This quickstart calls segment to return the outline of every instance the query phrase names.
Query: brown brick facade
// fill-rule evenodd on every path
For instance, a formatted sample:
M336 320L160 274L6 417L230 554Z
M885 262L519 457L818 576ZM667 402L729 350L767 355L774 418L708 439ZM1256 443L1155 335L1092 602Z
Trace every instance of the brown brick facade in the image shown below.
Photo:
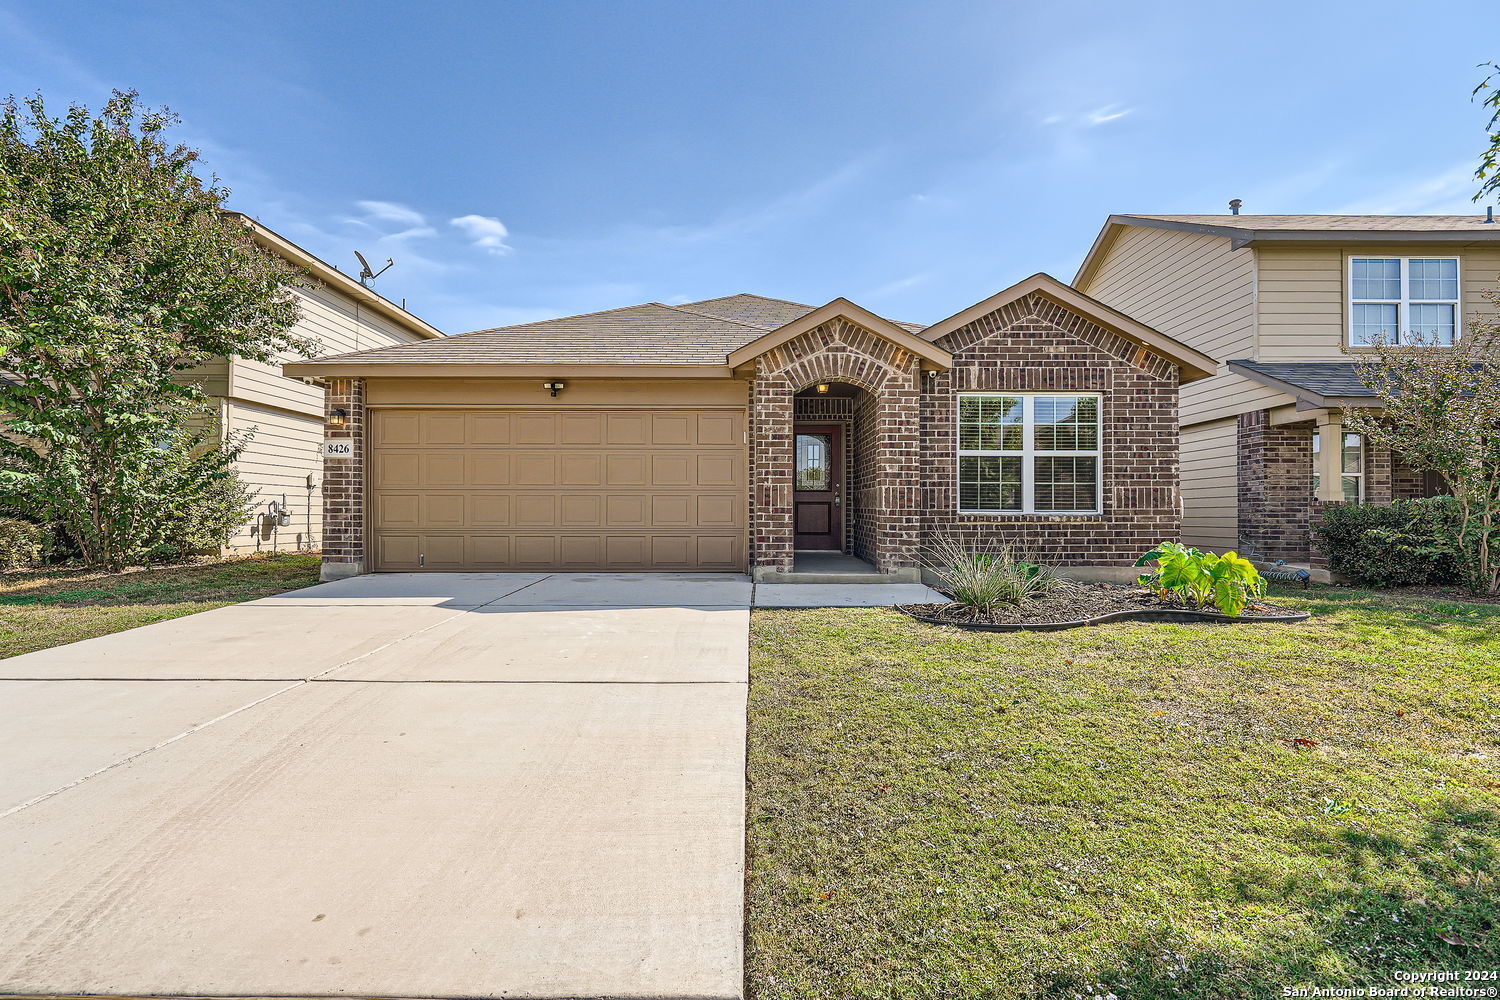
M1158 541L1179 538L1181 513L1178 486L1177 371L1174 365L1043 297L1032 294L971 323L938 342L956 357L953 370L922 382L922 477L924 537L951 534L974 546L1006 546L1056 566L1099 565L1128 566ZM957 393L968 391L1050 392L1072 390L1101 393L1103 504L1099 515L962 514L958 512L956 419Z
M1238 416L1238 497L1239 547L1243 554L1258 560L1278 560L1326 567L1326 559L1317 549L1315 528L1323 513L1333 502L1317 501L1313 491L1314 460L1311 441L1317 425L1311 421L1275 426L1270 423L1270 411L1260 410ZM1382 503L1431 495L1434 487L1425 475L1388 448L1367 443L1364 450L1364 503Z
M943 337L938 345L954 355L954 368L929 378L918 354L843 317L834 318L755 357L749 389L749 566L782 574L793 570L793 445L796 420L845 424L846 550L890 574L915 575L925 542L941 534L955 535L972 546L1007 546L1056 566L1128 566L1154 543L1179 537L1177 370L1174 364L1039 294L1009 303ZM1089 514L962 514L958 512L956 415L959 392L1097 392L1101 400L1101 512ZM343 426L327 425L328 436L351 438L355 453L347 460L325 459L325 577L362 573L366 567L365 384L359 379L329 378L325 407L349 413ZM846 383L859 391L850 396L798 396L821 382Z
M902 348L845 319L836 318L768 351L757 359L752 396L752 567L787 573L793 568L792 486L794 396L818 382L847 382L865 391L852 406L854 464L852 490L853 549L883 573L916 568L920 529L919 488L919 360Z
M365 382L361 379L334 378L327 381L325 392L325 436L331 439L346 438L352 441L353 455L344 459L325 456L323 494L324 512L323 579L337 579L365 572L365 426ZM342 425L335 426L333 413L340 408L346 412Z

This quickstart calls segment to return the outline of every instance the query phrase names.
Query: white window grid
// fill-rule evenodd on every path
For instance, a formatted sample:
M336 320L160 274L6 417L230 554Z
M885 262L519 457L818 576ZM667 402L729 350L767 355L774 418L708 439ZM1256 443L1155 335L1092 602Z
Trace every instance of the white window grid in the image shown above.
M954 423L956 455L953 481L959 514L1018 517L1030 515L1053 516L1094 515L1102 513L1103 480L1104 409L1102 393L1065 391L1039 392L982 391L956 394L954 404ZM1035 461L1036 457L1092 457L1096 459L1095 504L1091 510L1035 510ZM1096 400L1096 448L1091 450L1036 450L1034 437L1035 421L1035 403L1038 398L1091 398ZM963 507L960 465L957 459L963 457L1020 457L1022 474L1022 510L997 510ZM961 441L961 404L965 397L974 398L1020 398L1023 405L1022 436L1022 449L964 449L958 446Z
M1397 344L1406 343L1409 332L1411 307L1418 305L1452 305L1454 317L1454 344L1463 336L1462 298L1463 294L1462 263L1458 256L1424 255L1401 257L1386 255L1350 255L1346 261L1346 275L1349 305L1346 326L1346 341L1352 347L1368 347L1373 345L1356 341L1354 331L1356 310L1352 307L1363 304L1396 306L1396 330L1392 332ZM1452 261L1455 269L1456 297L1452 299L1411 298L1410 263L1414 261ZM1396 299L1381 298L1373 299L1355 297L1355 266L1358 261L1397 260L1399 268L1399 285L1400 297Z

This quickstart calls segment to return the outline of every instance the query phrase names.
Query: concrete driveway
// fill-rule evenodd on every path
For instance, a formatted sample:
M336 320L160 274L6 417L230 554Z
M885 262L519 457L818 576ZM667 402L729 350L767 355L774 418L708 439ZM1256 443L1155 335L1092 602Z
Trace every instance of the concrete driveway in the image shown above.
M744 739L750 582L734 575L612 576L426 574L361 577L0 661L0 980L0 993L512 997L738 997L741 992Z

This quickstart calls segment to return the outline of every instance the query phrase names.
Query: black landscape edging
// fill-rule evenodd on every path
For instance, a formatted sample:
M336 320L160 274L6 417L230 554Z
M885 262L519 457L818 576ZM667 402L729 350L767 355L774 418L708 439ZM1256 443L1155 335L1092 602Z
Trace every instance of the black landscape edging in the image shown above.
M1000 632L1039 631L1054 631L1118 621L1247 623L1294 623L1308 620L1312 615L1307 612L1270 616L1233 616L1215 612L1171 608L1116 611L1085 619L1062 622L1000 623L962 622L917 613L901 605L895 605L898 611L927 624L952 626L973 631Z

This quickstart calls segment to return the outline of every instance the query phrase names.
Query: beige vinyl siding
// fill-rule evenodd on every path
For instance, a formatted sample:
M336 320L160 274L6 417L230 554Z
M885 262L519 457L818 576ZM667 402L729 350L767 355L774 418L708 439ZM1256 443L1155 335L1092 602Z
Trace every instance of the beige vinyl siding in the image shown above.
M1255 252L1248 248L1234 250L1226 237L1140 227L1125 227L1108 247L1102 263L1083 291L1148 325L1223 362L1253 357L1255 328ZM1217 419L1259 406L1265 391L1237 375L1222 374L1183 386L1179 416L1184 425Z
M238 401L225 401L226 419L230 431L254 431L252 439L236 464L244 485L257 492L256 515L265 511L267 502L284 500L293 515L293 524L269 533L259 534L254 518L228 543L232 551L282 551L317 547L321 544L322 518L322 471L321 448L323 429L321 419L253 406ZM308 490L308 475L313 476L314 489Z
M295 290L302 313L296 332L318 342L309 356L323 356L408 343L422 339L375 312L324 286ZM281 375L281 365L287 361L300 360L302 355L286 352L271 364L235 358L229 395L259 405L280 407L303 413L322 414L323 388Z
M1362 246L1269 247L1259 249L1259 361L1341 360L1347 356L1342 352L1347 340L1347 260L1352 256L1380 256L1401 257L1440 256L1459 257L1465 324L1471 323L1476 314L1494 315L1493 307L1484 298L1483 291L1495 288L1500 271L1500 247L1465 248L1455 249L1452 245L1395 244Z
M1184 507L1182 533L1184 542L1208 551L1221 552L1238 548L1237 495L1237 419L1227 419L1183 428L1181 435L1182 494Z
M206 394L212 396L223 396L228 394L229 366L227 359L221 357L212 359L203 364L180 372L176 378L179 383L195 382L201 386Z

